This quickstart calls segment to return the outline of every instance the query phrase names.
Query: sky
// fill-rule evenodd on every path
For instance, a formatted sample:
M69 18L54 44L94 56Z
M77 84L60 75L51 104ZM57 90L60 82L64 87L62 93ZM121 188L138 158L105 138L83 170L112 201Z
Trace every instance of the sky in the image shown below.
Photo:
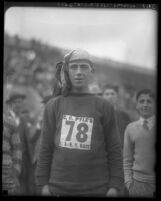
M155 70L156 68L157 62L157 11L149 9L127 9L83 8L60 8L26 7L13 7L6 10L5 17L4 30L11 35L17 35L25 39L36 39L52 46L57 46L69 49L81 48L86 50L93 55L107 58L121 62L137 65L145 68Z

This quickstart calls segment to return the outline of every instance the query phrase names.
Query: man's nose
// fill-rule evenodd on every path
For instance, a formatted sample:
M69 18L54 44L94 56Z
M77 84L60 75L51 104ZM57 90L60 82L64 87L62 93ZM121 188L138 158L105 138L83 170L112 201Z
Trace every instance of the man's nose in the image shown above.
M79 74L83 73L82 72L82 71L79 65L78 66L76 73Z
M148 106L148 102L144 101L143 106Z
M111 100L112 96L111 94L106 95L109 97L107 98L110 98Z

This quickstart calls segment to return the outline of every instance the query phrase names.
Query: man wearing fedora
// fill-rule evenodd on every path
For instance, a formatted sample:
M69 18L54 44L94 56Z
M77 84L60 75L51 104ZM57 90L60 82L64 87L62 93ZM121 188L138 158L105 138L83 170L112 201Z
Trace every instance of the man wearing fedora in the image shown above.
M32 153L32 148L29 137L29 128L28 128L26 119L22 116L22 114L24 107L24 101L26 97L26 95L21 93L13 92L6 101L7 104L10 109L10 115L15 119L20 135L22 146L22 168L20 176L20 194L25 195L30 195L34 194L34 176L32 164L32 159L31 157Z

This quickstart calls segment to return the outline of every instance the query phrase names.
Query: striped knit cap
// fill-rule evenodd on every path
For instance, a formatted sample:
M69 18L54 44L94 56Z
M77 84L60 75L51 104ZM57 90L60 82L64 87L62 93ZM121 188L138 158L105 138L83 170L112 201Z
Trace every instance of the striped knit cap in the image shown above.
M90 64L91 68L91 71L93 71L93 64L90 57L89 53L86 51L81 49L77 49L75 50L74 50L70 52L64 56L65 63L69 64L67 63L71 62L78 61L84 61Z
M94 71L93 66L93 64L90 57L89 53L87 51L79 49L77 49L70 52L64 56L64 61L57 64L56 69L56 77L58 81L59 85L61 89L61 93L63 94L67 94L70 91L71 87L71 83L69 77L68 68L68 64L71 62L79 61L83 61L89 63L91 68L91 72L93 72ZM58 94L57 92L57 95L61 94L60 93L60 89Z

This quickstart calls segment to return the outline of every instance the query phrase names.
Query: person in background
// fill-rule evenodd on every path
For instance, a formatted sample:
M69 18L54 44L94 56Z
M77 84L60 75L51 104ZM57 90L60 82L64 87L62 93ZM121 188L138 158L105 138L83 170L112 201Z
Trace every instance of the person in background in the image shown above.
M19 195L20 193L20 183L19 179L22 167L22 147L20 135L17 124L16 120L13 117L10 112L11 112L7 106L5 102L6 101L4 97L7 89L7 85L4 84L4 88L3 107L3 139L2 147L3 145L2 152L3 150L2 161L2 188L3 194L12 195Z
M42 133L42 137L36 172L36 182L42 195L65 196L118 196L121 189L124 183L123 168L123 160L120 140L114 114L113 106L103 99L102 97L89 93L89 79L93 72L93 64L88 53L83 50L78 49L71 52L64 57L64 61L59 65L60 69L60 89L59 95L51 99L46 105L44 113Z
M156 164L155 155L155 145L156 141L155 126L155 99L154 95L152 91L148 89L144 89L139 91L136 95L136 109L140 115L140 119L129 124L125 130L124 147L123 155L124 157L124 167L125 183L129 192L129 197L153 197L155 193L156 189L155 184L155 162Z
M30 152L30 158L31 164L29 165L33 166L29 168L33 170L32 177L34 174L34 177L31 178L32 186L33 190L34 188L35 190L28 193L37 194L37 190L35 185L35 171L37 164L37 160L40 147L41 135L42 123L44 107L46 103L51 97L51 95L48 96L44 97L42 102L42 106L41 110L37 116L39 117L37 118L35 118L31 117L30 112L29 110L22 110L21 115L21 116L23 119L23 120L27 126L28 130L28 135L27 139L29 150L30 148L29 154ZM34 178L34 182L33 180Z
M10 114L15 120L17 123L18 126L20 122L20 120L21 112L23 108L23 102L26 97L26 95L21 93L14 92L10 92L12 93L10 94L8 99L6 100L6 104L7 104L10 110L9 109Z
M16 92L12 92L14 93L11 93L7 101L6 101L10 109L10 114L12 117L16 122L18 129L18 131L20 135L22 147L22 164L21 173L19 178L20 182L20 194L23 195L30 195L35 193L35 189L36 189L34 182L33 170L32 163L32 154L33 150L32 145L30 141L29 130L26 119L24 118L22 113L24 106L24 101L26 97L26 95L21 93Z
M119 90L118 86L110 84L106 84L103 89L102 95L104 99L108 101L112 104L114 108L116 121L118 126L120 136L122 148L123 149L124 138L124 134L126 126L130 123L130 119L129 115L125 112L119 109L118 105L119 99ZM128 197L128 192L125 186L120 194L122 196Z
M118 86L108 84L104 86L102 96L112 104L114 108L115 112L116 119L119 130L122 146L123 149L124 138L124 134L126 126L131 122L129 115L124 111L120 110L118 106L119 96L119 90Z
M36 124L35 127L35 133L32 140L33 146L34 148L33 161L32 160L34 167L34 175L35 177L35 172L37 165L38 156L40 151L40 145L42 136L41 135L42 128L43 114L45 106L49 100L53 97L52 95L48 95L44 97L42 101L42 109L41 114L40 114ZM38 189L37 192L38 194Z

